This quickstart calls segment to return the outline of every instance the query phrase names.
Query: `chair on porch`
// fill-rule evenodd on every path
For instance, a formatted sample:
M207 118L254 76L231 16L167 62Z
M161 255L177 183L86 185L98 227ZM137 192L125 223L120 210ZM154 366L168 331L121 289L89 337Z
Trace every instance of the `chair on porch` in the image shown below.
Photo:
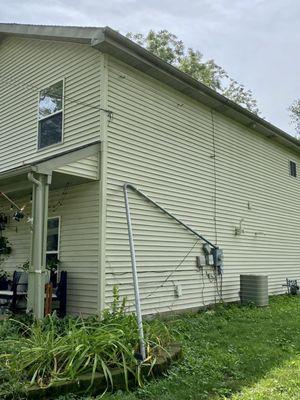
M21 300L26 300L28 289L28 273L23 271L14 271L13 276L9 289L5 290L0 290L0 300L4 300L0 304L0 308L5 308L9 309L13 312L27 308L25 307L19 307ZM56 287L53 291L52 296L52 301L58 303L55 309L58 311L58 315L62 318L66 316L67 294L67 271L61 271L60 275L60 279Z
M23 271L14 271L12 280L9 284L9 288L6 290L0 290L0 300L4 300L0 305L2 307L8 308L14 311L17 309L17 305L21 300L26 298L28 287L28 273Z

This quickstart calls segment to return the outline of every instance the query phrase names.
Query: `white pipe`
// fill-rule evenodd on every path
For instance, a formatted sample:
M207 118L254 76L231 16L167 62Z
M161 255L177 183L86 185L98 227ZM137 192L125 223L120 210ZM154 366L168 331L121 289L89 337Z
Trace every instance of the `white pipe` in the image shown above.
M34 177L32 172L29 172L27 176L29 181L36 185L40 187L42 186L41 182L39 181L35 178Z
M143 360L146 358L146 354L144 337L142 316L140 298L139 286L137 270L136 261L135 251L132 228L129 202L127 188L126 183L123 187L124 193L126 213L129 238L131 258L132 270L134 287L135 299L135 305L138 325L140 348L141 355Z
M197 237L202 240L206 243L213 248L219 248L208 240L193 229L180 220L171 213L157 203L144 193L138 189L133 185L129 183L125 183L124 187L132 189L134 191L142 197L151 203L156 207L173 219L178 223Z

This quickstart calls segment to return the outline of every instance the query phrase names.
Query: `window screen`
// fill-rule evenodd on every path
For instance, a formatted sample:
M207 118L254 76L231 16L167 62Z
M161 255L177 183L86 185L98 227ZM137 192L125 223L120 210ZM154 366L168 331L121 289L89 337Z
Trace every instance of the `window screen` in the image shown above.
M39 102L38 117L39 121L38 134L38 149L41 149L57 143L60 143L62 140L63 102L63 81L61 81L47 88L40 91L39 98Z
M47 254L58 254L59 250L59 237L60 223L60 219L57 217L53 218L49 218L48 220L47 239Z
M297 166L295 162L294 161L290 161L290 174L292 177L296 177L297 175Z

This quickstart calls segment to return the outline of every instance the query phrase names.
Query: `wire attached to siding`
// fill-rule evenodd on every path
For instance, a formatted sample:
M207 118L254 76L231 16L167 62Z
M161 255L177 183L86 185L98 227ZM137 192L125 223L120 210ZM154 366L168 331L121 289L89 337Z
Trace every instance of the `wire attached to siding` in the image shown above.
M70 183L68 181L63 189L62 193L60 197L55 204L51 207L51 211L54 212L64 204L65 197L66 197L69 191L70 187Z
M11 78L1 75L0 76L0 82L13 86L24 88L31 91L35 93L41 90L41 89L36 86L32 85L28 83L16 80L12 80ZM87 103L83 101L76 100L72 97L64 95L62 97L63 99L68 101L68 102L76 104L92 109L106 112L110 120L111 118L112 120L113 113L112 111L104 108Z
M213 159L213 183L214 187L213 202L213 214L214 222L215 240L216 245L218 242L218 238L217 217L217 174L216 153L216 138L215 129L214 112L215 111L211 110L212 131L212 141L213 155L211 156Z
M201 239L197 239L195 243L193 245L185 255L179 263L173 270L164 280L161 284L154 289L150 294L145 297L145 300L153 296L159 289L163 287L174 274L179 268L190 254L192 251L196 246L200 240Z
M213 183L214 187L213 192L213 213L215 237L215 243L218 244L218 231L217 208L218 205L217 200L217 174L216 141L216 137L215 124L214 111L215 110L211 109L212 132L212 147L213 153L211 157L213 158ZM214 280L217 293L218 297L219 297L220 301L223 301L223 275L220 276L220 287L218 281L218 276L214 273Z

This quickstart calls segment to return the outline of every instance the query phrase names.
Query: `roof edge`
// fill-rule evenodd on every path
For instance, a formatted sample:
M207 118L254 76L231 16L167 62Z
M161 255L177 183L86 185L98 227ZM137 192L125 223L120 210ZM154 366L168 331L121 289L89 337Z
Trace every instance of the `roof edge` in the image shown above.
M174 88L180 92L206 105L216 111L242 124L248 128L252 129L261 133L269 138L273 138L295 150L300 151L300 141L286 132L215 91L151 53L139 45L109 27L84 27L41 25L28 25L22 24L0 23L0 36L12 36L27 37L46 40L64 41L89 44L94 48L108 54L112 55L137 69L157 79Z
M65 41L90 44L92 39L102 37L103 28L85 27L62 26L50 25L36 25L8 23L0 23L0 35L7 36L15 36L33 38L45 40Z
M256 130L269 138L275 138L279 141L298 151L300 150L300 141L296 138L262 118L215 91L194 78L156 56L144 48L109 27L103 28L103 37L92 41L91 45L118 58L136 68L178 90L182 93L199 101L218 112L226 116L235 120L248 128Z

